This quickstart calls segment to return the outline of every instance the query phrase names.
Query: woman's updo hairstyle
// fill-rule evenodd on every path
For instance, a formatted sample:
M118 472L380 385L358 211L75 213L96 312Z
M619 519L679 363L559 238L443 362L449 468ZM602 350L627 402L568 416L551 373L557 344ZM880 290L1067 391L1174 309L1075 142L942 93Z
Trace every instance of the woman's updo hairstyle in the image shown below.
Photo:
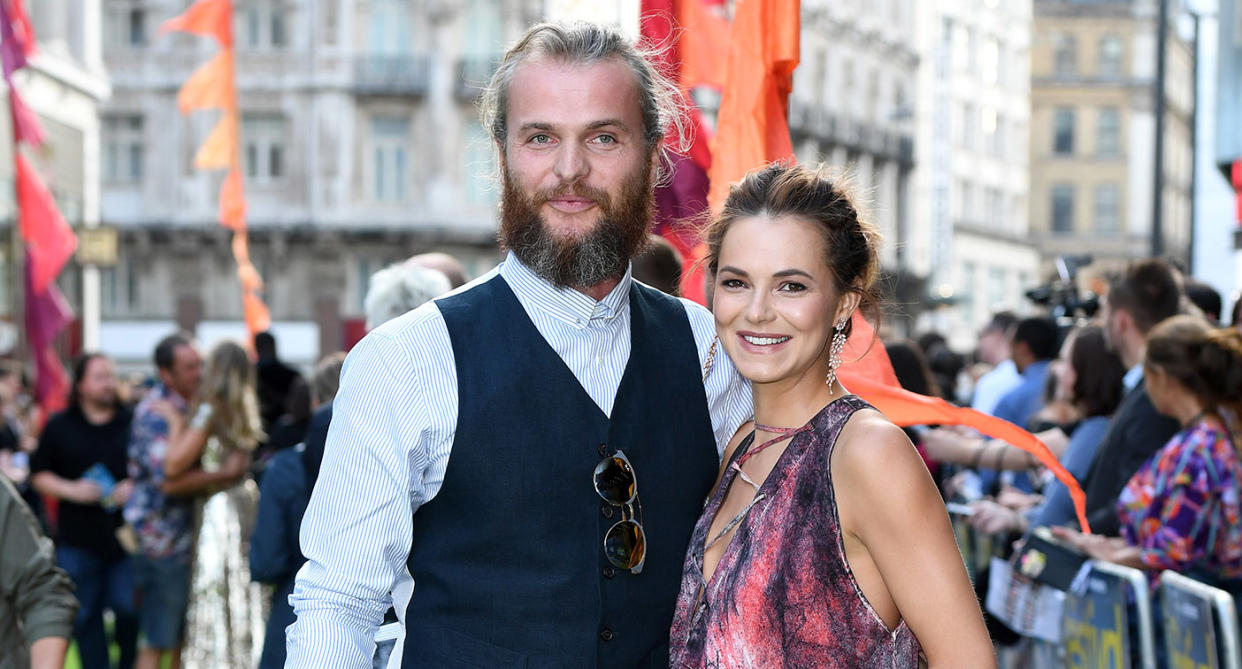
M1213 328L1199 316L1178 315L1167 319L1156 325L1148 335L1145 365L1159 369L1176 380L1192 393L1207 410L1228 409L1232 419L1242 418L1242 340L1242 334L1233 328Z
M773 164L749 174L731 188L720 215L707 228L708 268L713 275L717 272L722 241L729 228L737 219L764 216L771 218L794 217L813 223L821 234L826 252L825 260L840 293L855 292L861 296L859 307L866 315L877 316L877 300L873 290L879 270L878 251L880 236L874 225L861 219L854 204L843 188L830 177L825 165L814 166ZM850 334L851 323L847 322L845 333Z

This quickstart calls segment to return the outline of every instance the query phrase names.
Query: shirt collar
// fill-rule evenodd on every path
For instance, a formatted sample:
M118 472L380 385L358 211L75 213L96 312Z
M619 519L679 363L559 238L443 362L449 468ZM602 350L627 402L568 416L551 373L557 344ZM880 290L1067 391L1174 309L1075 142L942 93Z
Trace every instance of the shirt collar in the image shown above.
M1022 374L1023 378L1030 379L1043 372L1051 362L1048 360L1040 360L1030 364L1023 370Z
M1142 363L1138 363L1127 371L1123 378L1123 382L1126 392L1133 390L1143 379L1143 367Z
M152 388L150 394L153 398L167 401L174 405L177 409L183 411L188 408L188 403L177 393L173 391L161 382L157 382Z
M630 285L632 281L631 270L629 266L616 287L599 302L574 289L558 287L537 275L510 251L500 268L500 273L526 310L538 310L578 328L586 328L592 319L601 319L610 321L628 307Z

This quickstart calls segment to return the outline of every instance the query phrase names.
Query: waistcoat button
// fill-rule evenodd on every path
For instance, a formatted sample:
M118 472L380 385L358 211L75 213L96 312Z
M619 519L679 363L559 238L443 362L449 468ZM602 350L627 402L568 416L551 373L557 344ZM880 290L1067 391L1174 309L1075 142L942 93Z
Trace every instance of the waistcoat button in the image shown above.
M615 569L611 565L603 567L603 573L604 577L610 579L615 576Z
M607 444L601 443L597 449L598 454L602 457L606 455L607 451Z
M601 630L599 635L602 640L606 642L613 640L614 636L614 632L610 629L605 627Z
M601 505L601 514L606 518L611 518L614 514L614 508L606 503Z

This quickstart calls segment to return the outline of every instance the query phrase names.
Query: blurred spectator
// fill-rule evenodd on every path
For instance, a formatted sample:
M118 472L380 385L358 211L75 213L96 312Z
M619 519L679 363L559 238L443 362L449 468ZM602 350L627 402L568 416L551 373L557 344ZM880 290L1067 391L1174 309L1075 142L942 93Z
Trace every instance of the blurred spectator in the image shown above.
M254 348L257 358L255 369L259 407L263 430L268 433L281 415L285 413L289 393L296 380L301 378L299 373L278 359L276 339L269 331L254 334Z
M36 520L25 505L10 481L0 476L0 650L0 669L47 669L63 667L77 605L69 577L54 564L52 542L43 535Z
M1222 306L1222 299L1220 293L1207 284L1193 279L1186 279L1182 287L1189 301L1196 306L1213 326L1219 325Z
M981 361L992 366L992 370L979 378L975 385L971 405L976 410L990 415L994 412L996 405L1005 394L1020 384L1021 378L1016 367L1011 358L1010 337L1018 319L1012 312L1004 311L995 314L978 336L978 356Z
M371 276L364 304L367 331L372 330L388 320L395 318L432 299L449 291L451 283L442 272L422 266L411 259L401 263L397 263L380 270Z
M272 427L262 453L257 456L262 458L270 457L273 453L300 443L303 438L310 419L312 408L311 388L307 381L299 375L294 381L287 396L285 411Z
M1031 419L1043 405L1043 393L1049 362L1057 355L1059 334L1055 322L1048 318L1033 317L1020 320L1012 332L1010 348L1013 362L1021 377L1020 383L1000 398L992 415L1017 424L1024 428L1029 427Z
M900 385L903 389L923 395L935 397L939 396L939 390L921 351L912 340L897 340L885 343L885 348ZM940 476L942 470L939 462L929 457L922 447L920 433L924 428L920 426L902 427L911 442L915 445L936 482L939 490L942 483Z
M632 261L632 277L671 296L679 296L682 266L683 260L680 254L669 241L658 235L649 235L649 246Z
M941 395L921 350L915 342L908 340L897 340L884 344L898 380L903 389L923 395L936 397Z
M1110 349L1116 351L1128 370L1124 379L1126 393L1113 418L1084 481L1088 519L1094 532L1105 535L1117 535L1120 529L1114 505L1126 482L1179 428L1176 422L1159 414L1152 405L1143 381L1146 334L1160 322L1178 313L1182 297L1177 278L1169 264L1159 260L1145 260L1133 264L1110 281L1109 290L1102 302L1100 317Z
M131 561L116 536L123 523L119 509L127 500L134 484L127 477L127 453L131 416L117 401L115 372L111 360L100 354L84 354L75 364L67 410L51 416L43 430L31 464L33 485L43 494L59 500L56 559L73 581L80 606L73 627L83 669L107 669L110 665L108 643L103 617L105 608L114 612L114 639L120 650L120 668L129 669L135 661L138 627L134 598L134 582Z
M125 520L135 529L138 551L133 557L135 579L138 588L140 628L147 645L139 651L136 667L140 669L156 669L165 655L173 666L179 666L190 584L190 566L195 510L195 496L232 481L244 474L247 459L241 459L241 469L206 472L196 464L177 476L167 476L165 470L170 434L167 405L183 416L195 400L202 380L202 361L194 341L186 335L176 334L165 337L157 345L153 356L160 382L149 391L134 412L129 443L129 474L134 482L134 489L125 507Z
M1231 314L1231 324L1233 328L1241 332L1242 332L1242 296L1239 296L1234 302Z
M296 620L287 598L292 592L297 571L305 560L300 550L299 533L302 518L309 500L313 477L308 477L304 463L306 444L300 444L273 455L261 485L257 518L249 550L251 579L274 586L259 669L280 669L285 663L285 629ZM314 391L311 395L311 403L316 410L334 400L345 353L333 353L321 360L316 366L311 382ZM316 437L318 458L322 458L322 441ZM330 413L316 414L321 420ZM322 433L326 437L326 424L322 424Z
M23 381L21 366L11 360L0 360L0 474L11 480L31 511L40 522L40 526L46 530L48 526L42 499L29 480L30 457L38 441L32 431L28 429L29 421L18 404L26 398L23 394Z
M1144 381L1152 403L1160 413L1172 417L1182 428L1129 479L1116 505L1121 536L1095 535L1085 536L1075 532L1060 532L1093 557L1147 570L1154 587L1160 570L1169 569L1230 590L1237 598L1242 570L1242 464L1236 444L1237 418L1242 415L1242 335L1231 329L1213 329L1201 318L1181 315L1165 320L1151 330L1145 351Z
M440 272L447 278L451 289L455 289L467 283L469 279L464 267L458 259L446 253L440 252L430 252L416 255L410 258L409 262Z
M206 669L249 666L263 638L263 599L261 589L250 580L246 545L255 516L258 492L254 482L245 477L253 452L263 437L255 390L255 372L247 352L240 343L225 340L215 345L207 356L198 402L188 421L177 408L166 402L152 406L169 424L164 473L173 482L196 466L202 474L218 476L201 505L194 542L197 559L192 561L191 590L185 625L183 663L187 669Z
M1059 392L1064 394L1083 416L1082 420L1070 430L1070 438L1059 456L1060 463L1078 480L1082 480L1108 427L1110 417L1121 401L1125 369L1116 353L1108 350L1101 326L1089 325L1071 333L1062 347ZM975 513L968 521L971 525L987 533L1026 531L1028 525L1062 525L1074 522L1075 514L1068 490L1059 480L1052 478L1044 488L1044 502L1024 515L1011 508L992 502L975 503ZM1002 468L1008 469L1032 467L1036 462L1033 456L1013 446L995 440L977 447L992 453L1001 453L990 449L1004 449L999 458ZM983 455L982 450L969 456ZM987 461L999 459L989 455Z

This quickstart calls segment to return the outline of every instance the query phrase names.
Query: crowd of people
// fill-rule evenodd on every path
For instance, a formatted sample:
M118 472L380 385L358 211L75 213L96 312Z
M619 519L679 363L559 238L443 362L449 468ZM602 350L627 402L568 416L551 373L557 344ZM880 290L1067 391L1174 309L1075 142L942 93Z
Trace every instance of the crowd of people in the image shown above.
M675 297L680 262L671 246L650 242L654 185L662 175L662 152L678 143L677 90L644 53L612 28L580 23L534 25L504 56L482 98L483 120L500 157L502 264L473 281L445 254L422 254L375 274L366 302L368 335L348 354L329 354L306 377L279 361L272 336L215 344L204 360L193 338L171 334L154 349L155 382L139 395L120 391L111 360L95 353L76 363L68 410L40 422L24 415L12 371L0 365L0 464L16 483L0 482L1 586L17 595L0 600L2 643L17 642L39 666L56 666L72 636L86 667L108 667L107 609L123 666L268 667L478 666L623 667L813 666L988 667L1007 631L984 615L957 546L945 499L1002 551L1041 525L1085 555L1159 573L1167 568L1242 593L1242 465L1235 447L1242 390L1242 333L1219 325L1204 292L1162 260L1138 261L1111 278L1099 315L1072 323L1000 313L981 331L976 351L964 356L937 333L885 344L903 386L971 407L1036 432L1084 487L1092 533L1081 533L1069 494L1023 449L957 427L895 426L837 377L860 314L877 314L878 237L849 192L823 166L762 165L735 184L705 233L708 307ZM55 551L23 497L45 508Z
M1111 277L1098 314L1059 324L1043 317L1020 319L1002 312L979 334L978 360L997 349L994 332L1008 332L1006 362L994 359L963 374L974 378L973 406L1037 433L1084 489L1090 533L1082 532L1066 487L1041 468L1031 454L1013 445L961 429L941 428L920 431L914 439L928 460L941 469L945 498L969 503L962 521L992 539L998 556L1009 557L1015 544L1041 527L1086 556L1145 571L1159 612L1159 576L1168 569L1229 592L1237 600L1242 594L1242 463L1236 445L1242 424L1242 323L1219 324L1220 296L1161 260L1136 261ZM1017 638L997 620L988 620L995 640L1010 643ZM986 588L986 575L975 583Z
M3 534L0 617L5 654L0 667L62 667L71 640L84 669L179 667L284 667L284 629L294 620L288 600L302 558L298 537L302 515L315 482L345 353L325 355L306 376L277 358L275 337L264 331L254 337L252 352L233 340L218 343L203 357L194 338L178 332L160 340L153 353L155 373L150 383L124 383L108 356L89 352L75 361L67 408L41 423L16 366L0 365L0 395L6 420L0 426L0 530ZM377 272L368 291L368 317L378 324L464 282L461 264L445 254L426 254ZM110 645L120 651L114 665Z

